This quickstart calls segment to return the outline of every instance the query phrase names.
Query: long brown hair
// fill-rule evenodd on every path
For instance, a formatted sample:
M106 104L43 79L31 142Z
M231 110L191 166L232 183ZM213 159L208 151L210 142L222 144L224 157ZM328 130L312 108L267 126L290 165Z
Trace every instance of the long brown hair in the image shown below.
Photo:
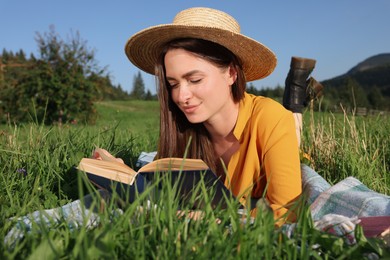
M171 157L177 157L196 158L204 160L212 170L217 173L221 173L221 166L220 159L216 157L213 145L212 145L209 134L202 123L193 124L189 122L183 113L172 100L168 81L166 81L164 59L166 54L169 50L176 49L184 49L203 59L212 63L218 67L223 68L229 68L229 66L233 66L237 72L237 79L231 88L234 102L238 102L243 98L246 86L246 82L241 63L237 57L230 51L221 45L205 40L189 38L177 39L166 43L156 65L156 72L158 83L158 96L160 104L160 134L158 146L158 158Z

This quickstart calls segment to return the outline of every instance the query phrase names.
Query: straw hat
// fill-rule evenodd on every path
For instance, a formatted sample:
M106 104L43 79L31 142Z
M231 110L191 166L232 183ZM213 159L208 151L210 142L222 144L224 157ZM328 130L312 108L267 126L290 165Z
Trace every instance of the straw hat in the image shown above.
M132 36L127 42L125 48L126 55L133 64L142 70L151 74L155 74L155 66L163 45L172 40L178 38L198 38L211 41L219 44L225 47L234 53L242 61L244 73L247 81L251 81L263 78L271 74L275 67L277 62L275 54L263 44L244 35L240 34L240 27L237 21L231 16L221 11L209 8L198 7L184 10L178 13L175 17L172 24L164 24L150 27L139 32Z

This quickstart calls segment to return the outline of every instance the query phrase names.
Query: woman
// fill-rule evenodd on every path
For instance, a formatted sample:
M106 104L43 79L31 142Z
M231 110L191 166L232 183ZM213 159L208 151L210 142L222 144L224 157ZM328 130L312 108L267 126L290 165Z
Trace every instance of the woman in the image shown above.
M224 180L225 184L244 205L249 206L265 195L274 213L275 219L285 217L289 207L301 194L301 181L298 145L292 113L276 102L268 98L251 96L245 92L246 82L266 77L272 72L276 64L276 56L262 44L241 34L236 20L222 11L206 8L190 8L177 14L172 24L160 25L145 29L131 37L126 44L126 53L131 62L141 69L158 77L158 94L161 107L160 120L160 136L157 157L183 157L186 146L191 136L192 140L186 157L202 159Z

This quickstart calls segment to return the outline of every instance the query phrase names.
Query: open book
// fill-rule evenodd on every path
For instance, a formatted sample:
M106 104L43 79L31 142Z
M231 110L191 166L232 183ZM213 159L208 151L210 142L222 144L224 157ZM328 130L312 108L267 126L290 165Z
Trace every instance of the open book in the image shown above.
M210 201L212 207L219 206L223 208L227 206L225 198L234 198L231 192L225 187L223 183L209 168L206 163L199 159L177 158L164 158L153 161L145 165L136 171L125 164L117 161L115 158L106 156L104 152L100 152L96 149L102 159L100 160L89 158L83 158L80 162L77 168L86 173L90 181L98 187L112 191L114 186L118 194L122 197L128 196L130 202L133 201L136 194L146 189L146 186L151 184L157 180L161 180L162 175L168 176L172 186L176 185L177 189L176 193L182 201L187 200L191 197L192 193L202 181L209 193ZM203 202L198 201L190 205L194 208L199 208L203 207Z

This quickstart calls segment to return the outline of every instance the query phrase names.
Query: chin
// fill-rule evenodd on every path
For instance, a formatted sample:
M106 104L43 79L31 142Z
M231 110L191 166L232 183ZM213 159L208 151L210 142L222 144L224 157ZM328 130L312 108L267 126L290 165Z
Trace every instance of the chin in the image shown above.
M186 116L187 119L190 123L195 124L202 123L206 120L205 119L195 116Z
M190 123L195 124L202 123L205 121L201 120L188 120Z

